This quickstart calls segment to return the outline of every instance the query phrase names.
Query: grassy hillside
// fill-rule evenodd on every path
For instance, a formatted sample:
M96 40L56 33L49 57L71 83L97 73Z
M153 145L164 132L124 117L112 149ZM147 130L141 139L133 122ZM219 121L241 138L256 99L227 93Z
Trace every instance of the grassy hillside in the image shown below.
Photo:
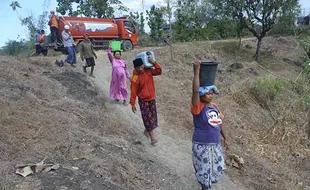
M235 178L239 178L245 184L255 189L302 189L310 185L310 178L309 174L310 166L310 142L308 136L309 108L310 85L309 76L302 73L302 62L303 52L294 38L288 37L280 37L276 38L266 38L263 43L262 54L259 62L253 61L252 57L255 53L256 45L256 39L243 40L241 50L237 41L221 41L186 43L174 45L174 61L170 62L169 47L154 49L157 58L164 68L164 77L157 78L157 91L159 111L171 126L163 126L166 130L177 131L182 134L184 138L190 139L192 131L192 119L189 109L191 93L191 82L193 75L191 63L199 56L204 56L206 60L218 61L220 63L217 75L216 84L221 92L215 101L219 104L225 115L224 123L229 133L231 148L226 154L236 154L245 159L245 165L240 169L228 167L228 173ZM140 48L127 57L129 62L134 53L141 51Z
M68 66L60 68L53 63L56 57L36 58L24 58L0 57L0 110L1 114L0 123L1 128L0 139L0 183L3 189L50 189L54 187L74 189L124 189L178 189L181 182L175 170L166 166L155 159L148 150L149 145L137 139L136 131L128 126L128 122L120 117L119 108L109 101L107 94L102 95L92 79L81 73L81 62L76 69ZM305 189L310 186L310 141L308 137L308 115L307 98L310 94L309 76L300 73L303 53L294 38L278 38L266 38L263 43L261 60L257 62L253 61L256 41L251 39L244 40L240 50L236 41L216 41L175 44L173 53L174 61L170 61L169 47L138 48L131 52L124 52L123 57L128 61L129 70L133 70L132 61L135 54L145 50L154 50L157 59L163 68L163 75L155 78L159 118L162 130L167 131L178 143L178 139L190 141L193 129L192 118L189 110L193 72L191 63L201 55L206 59L220 62L216 83L222 94L215 99L225 115L224 123L228 131L230 148L226 155L235 154L243 158L246 163L240 169L227 165L227 172L232 180L240 181L250 189ZM47 162L63 164L63 168L51 174L40 174L33 177L23 178L14 174L14 166L18 163L32 163L40 161L47 156ZM98 51L97 64L108 64L103 60L106 55L105 51ZM190 148L179 148L184 152L191 152ZM78 170L72 168L77 166Z

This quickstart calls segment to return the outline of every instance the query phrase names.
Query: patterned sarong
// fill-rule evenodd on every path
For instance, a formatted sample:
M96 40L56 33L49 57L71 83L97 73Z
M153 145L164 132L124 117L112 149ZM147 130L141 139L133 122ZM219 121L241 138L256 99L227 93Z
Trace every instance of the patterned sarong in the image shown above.
M156 104L155 98L154 100L148 101L139 100L139 104L141 112L142 119L145 127L146 131L149 132L153 130L158 127L157 117Z
M224 167L224 158L221 146L218 144L205 144L207 145L193 143L192 148L192 154L193 152L192 158L195 171L195 175L198 182L206 189L211 189L212 183L214 183L218 182L220 178L223 173Z

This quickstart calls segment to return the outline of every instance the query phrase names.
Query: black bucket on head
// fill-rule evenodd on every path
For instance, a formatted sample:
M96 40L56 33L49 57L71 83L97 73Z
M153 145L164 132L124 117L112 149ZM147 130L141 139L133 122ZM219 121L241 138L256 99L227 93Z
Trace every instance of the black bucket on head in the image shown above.
M216 62L208 61L204 61L202 62L201 62L199 78L200 80L200 86L207 86L214 85L215 80L216 76L217 69L218 63Z

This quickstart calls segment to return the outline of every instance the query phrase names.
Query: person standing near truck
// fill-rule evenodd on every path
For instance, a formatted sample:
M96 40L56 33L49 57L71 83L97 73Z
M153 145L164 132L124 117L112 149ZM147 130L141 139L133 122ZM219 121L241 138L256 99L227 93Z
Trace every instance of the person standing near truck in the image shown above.
M44 45L45 33L44 29L43 31L42 29L40 32L39 38L39 42L40 50L38 54L39 56L40 54L41 53L45 56L47 56L48 50Z
M69 63L71 66L75 66L73 65L76 64L76 58L75 43L69 30L70 29L69 25L65 25L64 27L64 31L62 33L62 37L64 46L66 49L68 53L68 55L65 60L65 62Z
M36 51L32 56L36 56L40 54L41 52L41 47L39 42L40 30L37 30L35 34L34 35L34 43Z
M86 32L84 35L84 40L80 43L79 47L81 60L84 61L85 58L85 62L86 60L84 67L83 65L83 70L86 74L87 71L86 70L87 67L91 67L91 69L90 76L94 77L93 74L95 63L94 56L97 60L97 56L94 50L93 45L89 39L89 36Z
M59 23L58 25L59 18L55 15L55 11L53 10L51 10L50 13L48 25L50 26L51 38L52 43L57 42L59 38Z

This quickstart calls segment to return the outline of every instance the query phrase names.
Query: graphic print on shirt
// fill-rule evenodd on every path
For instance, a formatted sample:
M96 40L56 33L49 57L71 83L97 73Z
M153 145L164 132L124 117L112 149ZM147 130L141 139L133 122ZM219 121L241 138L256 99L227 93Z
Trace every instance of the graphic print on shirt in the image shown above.
M208 122L211 126L216 127L218 127L221 123L222 125L222 120L221 120L219 112L215 110L209 110L206 114L208 118Z

